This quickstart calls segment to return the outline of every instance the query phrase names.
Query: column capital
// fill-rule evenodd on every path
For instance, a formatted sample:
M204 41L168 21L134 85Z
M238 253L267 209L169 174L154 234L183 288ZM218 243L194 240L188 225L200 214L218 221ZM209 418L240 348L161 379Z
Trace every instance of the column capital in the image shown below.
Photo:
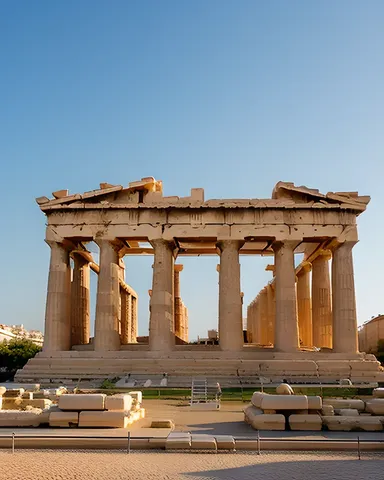
M330 260L332 257L332 252L329 250L321 250L318 254L312 261L312 263L319 259L326 261Z
M177 272L178 273L182 271L183 269L183 265L181 264L175 264L174 267L174 272Z
M300 242L297 240L277 240L272 243L272 248L275 253L283 248L286 248L290 250L294 251L297 246ZM275 264L276 266L276 261Z
M230 250L239 251L242 246L244 245L245 241L239 240L232 240L227 239L223 240L218 240L216 244L217 248L222 252L224 251L222 250Z
M122 240L118 239L119 238L104 237L100 236L95 238L94 241L99 247L100 248L109 244L113 250L117 253L119 253L125 246Z
M302 274L304 274L310 272L312 268L312 264L310 262L306 261L305 261L300 264L300 270L297 272L297 276L299 276Z
M149 242L155 250L157 248L165 247L171 250L175 250L176 248L176 244L174 240L170 240L162 238L156 238L152 239L149 239Z
M338 241L333 242L330 248L332 253L342 248L347 251L348 250L352 250L352 248L359 242L352 240L347 240L343 242L336 242Z

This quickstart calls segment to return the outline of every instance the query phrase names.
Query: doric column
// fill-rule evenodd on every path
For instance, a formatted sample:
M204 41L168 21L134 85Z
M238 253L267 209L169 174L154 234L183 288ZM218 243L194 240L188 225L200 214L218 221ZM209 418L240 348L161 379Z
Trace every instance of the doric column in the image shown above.
M259 341L261 345L268 345L268 303L267 288L265 287L259 292L259 330L260 332Z
M51 248L51 255L47 291L44 342L44 351L64 351L70 349L70 339L71 335L70 318L70 297L71 279L69 253L60 243L48 241Z
M253 333L253 322L252 313L253 315L252 306L252 302L247 308L247 342L249 343L253 343L254 334Z
M275 253L275 288L276 310L275 337L274 347L277 351L286 352L292 352L298 350L299 346L296 300L294 253L295 243L288 241L283 242L274 242L273 249Z
M320 347L332 348L332 317L331 294L331 287L329 267L329 261L332 255L328 250L320 253L312 262L312 314L313 336L313 346Z
M173 279L174 275L173 270L174 263L173 250L173 244L163 239L158 239L150 241L154 248L153 283L151 296L149 337L150 349L158 351L171 351L175 343L174 334L174 312L173 289Z
M244 242L234 240L219 241L217 245L220 251L219 288L219 342L221 350L236 351L242 349L243 345L242 297L241 299L240 275L239 250Z
M174 267L174 323L175 329L174 331L175 335L181 339L183 339L183 316L184 318L183 304L180 291L180 273L183 269L183 265L177 264Z
M132 326L131 328L132 316L132 295L123 288L122 287L120 291L121 299L121 331L120 338L121 344L127 344L131 343L131 334Z
M333 320L333 351L339 353L357 353L358 351L356 306L352 249L356 242L345 242L339 246L333 251L332 264L332 298Z
M90 331L90 268L89 263L84 257L77 253L73 253L73 260L74 264L73 273L73 278L71 286L71 345L81 345L89 343Z
M298 313L299 335L302 347L313 347L312 332L312 316L311 293L311 283L310 279L311 265L309 262L305 262L298 274L297 283L297 303Z
M269 283L266 288L267 290L267 343L274 345L275 323L275 300L274 287Z
M136 296L132 296L131 299L131 306L132 310L131 315L131 342L133 343L137 343L138 329L138 300Z
M189 332L188 313L188 309L185 305L184 308L184 320L183 324L184 328L184 334L183 338L185 342L188 342L189 340Z
M118 247L109 241L101 238L97 243L100 249L100 269L98 277L95 330L95 338L94 342L96 351L109 351L118 350L120 346L119 330L120 314L120 282L119 284L120 273Z
M254 338L253 343L261 344L261 332L260 311L260 304L259 297L256 297L253 309L254 310L253 317L253 326Z

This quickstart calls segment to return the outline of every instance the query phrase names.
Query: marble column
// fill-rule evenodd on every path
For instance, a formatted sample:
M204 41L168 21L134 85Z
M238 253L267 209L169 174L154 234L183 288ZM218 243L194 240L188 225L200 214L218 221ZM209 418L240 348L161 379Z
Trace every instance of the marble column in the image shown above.
M219 241L217 245L220 251L219 288L219 342L221 350L232 351L238 351L242 349L243 345L243 331L242 308L242 303L240 283L240 273L239 250L244 242L234 240Z
M131 299L131 309L132 307L131 316L131 342L133 343L137 343L138 329L138 300L136 296L132 296Z
M149 337L150 349L154 351L168 351L172 350L175 343L174 332L174 312L173 289L174 267L173 244L163 239L151 240L154 250L153 281L152 292L150 302L150 320Z
M121 344L128 344L132 342L131 337L131 332L132 328L131 324L132 320L132 295L123 288L121 288L121 331L120 338Z
M268 345L268 303L267 288L265 287L259 294L259 327L260 335L259 340L260 344L264 346Z
M252 304L249 304L247 308L247 343L253 343L253 338L254 336L253 331Z
M175 335L181 339L183 339L183 332L184 328L183 323L183 319L184 315L183 306L180 289L180 273L183 269L183 265L175 264L174 267L174 321L175 329L174 331Z
M261 344L261 332L260 311L260 306L259 297L257 297L255 301L253 309L254 311L253 318L254 324L253 328L254 334L254 343Z
M311 282L310 274L311 270L311 265L309 262L305 262L298 274L297 281L297 303L298 313L299 335L302 347L313 347L312 326Z
M98 277L95 330L95 337L94 341L95 347L95 351L111 351L118 350L120 346L119 326L120 320L120 271L118 249L114 244L107 240L101 239L96 241L100 249L100 269Z
M267 292L267 343L272 345L274 344L275 324L275 298L274 287L270 284L266 286Z
M333 320L333 351L337 353L358 353L358 336L356 308L354 278L352 248L356 242L346 242L341 244L333 251L332 262L332 298Z
M73 270L73 278L71 286L71 345L81 345L89 343L90 331L90 268L89 263L84 257L77 253L76 252L73 256L74 267Z
M273 249L275 253L275 289L276 309L275 340L274 344L276 351L285 352L293 352L298 350L299 344L297 314L296 289L295 282L294 250L296 242L285 241L283 242L274 242Z
M313 345L320 348L332 348L332 317L331 294L331 285L329 267L329 261L332 254L328 251L324 251L312 261L312 314L313 336Z
M47 292L44 340L43 351L65 351L70 349L71 326L70 321L70 300L71 278L69 253L62 244L55 242L47 241L51 248L51 253Z
M183 338L185 342L188 342L189 340L189 332L188 313L188 309L185 305L184 307L184 334Z

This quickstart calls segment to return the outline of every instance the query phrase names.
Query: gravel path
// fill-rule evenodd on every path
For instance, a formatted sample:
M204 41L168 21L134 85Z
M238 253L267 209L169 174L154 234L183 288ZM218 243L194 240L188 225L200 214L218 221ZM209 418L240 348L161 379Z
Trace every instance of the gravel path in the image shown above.
M357 460L356 455L347 453L264 453L259 456L253 453L234 453L205 454L162 452L136 452L129 455L123 452L97 451L19 450L13 455L8 451L2 450L0 454L0 480L89 480L107 479L112 480L153 480L177 480L181 479L198 480L327 480L331 479L344 480L384 480L384 454L364 453L361 461Z

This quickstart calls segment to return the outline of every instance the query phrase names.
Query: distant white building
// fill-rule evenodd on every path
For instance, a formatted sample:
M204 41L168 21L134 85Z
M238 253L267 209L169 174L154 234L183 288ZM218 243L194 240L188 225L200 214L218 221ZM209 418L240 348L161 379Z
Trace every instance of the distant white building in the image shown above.
M13 325L9 326L0 324L0 342L7 340L8 341L14 339L26 338L32 340L36 345L43 346L43 336L42 332L35 330L31 330L29 331L25 329L23 325Z

